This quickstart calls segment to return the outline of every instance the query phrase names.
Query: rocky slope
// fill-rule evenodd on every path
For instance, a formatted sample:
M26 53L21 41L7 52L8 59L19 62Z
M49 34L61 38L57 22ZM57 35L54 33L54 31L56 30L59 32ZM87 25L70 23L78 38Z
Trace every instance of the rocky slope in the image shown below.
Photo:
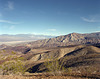
M44 62L46 62L45 60L51 57L51 58L55 57L53 58L59 58L59 63L61 62L65 62L63 63L64 67L69 68L70 68L74 71L79 71L80 73L85 72L94 73L92 72L99 73L100 75L100 48L94 46L88 45L78 45L80 46L68 47L58 47L54 49L50 50L48 51L50 52L46 52L38 54L37 54L31 57L28 61L32 63L33 61L35 62L39 62L37 63L32 65L31 63L31 67L29 69L31 68L31 72L44 72L46 69L44 65Z
M95 44L100 43L100 32L96 33L84 34L75 33L73 33L66 35L60 36L53 38L45 39L43 40L39 40L34 42L30 42L29 45L33 47L51 47L64 46L74 45L85 44Z

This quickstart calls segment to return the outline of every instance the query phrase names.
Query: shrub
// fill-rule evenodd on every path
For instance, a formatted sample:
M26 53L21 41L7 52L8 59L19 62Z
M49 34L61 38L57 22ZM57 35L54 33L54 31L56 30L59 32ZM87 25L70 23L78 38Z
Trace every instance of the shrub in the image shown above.
M10 53L15 54L17 53L13 51Z
M59 58L50 58L52 59L47 59L47 63L46 61L44 64L48 72L52 72L50 73L55 76L58 75L62 75L64 71L65 72L66 71L65 67L63 65L63 61L60 63L58 59Z
M0 68L3 72L3 75L7 75L11 74L14 75L15 74L20 75L24 74L25 70L24 63L22 61L18 60L13 60L11 61L7 61L3 63L0 67Z
M5 53L7 51L3 49L3 53Z

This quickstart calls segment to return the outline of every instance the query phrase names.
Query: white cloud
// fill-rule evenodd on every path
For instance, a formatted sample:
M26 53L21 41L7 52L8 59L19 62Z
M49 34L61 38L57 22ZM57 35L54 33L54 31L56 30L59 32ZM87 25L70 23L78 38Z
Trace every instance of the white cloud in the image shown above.
M87 18L85 17L81 17L82 20L88 22L92 23L95 22L100 22L100 15L92 15Z
M14 9L14 3L10 1L8 1L7 8L7 9L12 10Z
M8 8L11 10L15 9L14 8L13 2L8 2Z
M93 31L96 32L100 32L100 31Z
M90 19L83 17L81 17L83 21L90 22L97 22L93 19Z
M5 23L14 24L20 24L18 23L7 20L0 20L1 23Z
M11 30L15 28L15 26L13 25L9 26L1 26L5 29L7 29Z
M48 29L48 31L56 31L56 29Z

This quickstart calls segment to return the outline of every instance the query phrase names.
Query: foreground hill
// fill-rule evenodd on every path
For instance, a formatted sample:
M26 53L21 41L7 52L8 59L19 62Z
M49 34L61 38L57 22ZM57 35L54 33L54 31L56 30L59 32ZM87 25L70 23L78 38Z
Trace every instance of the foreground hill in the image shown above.
M50 57L59 58L60 62L64 62L63 65L67 68L71 68L76 71L80 71L81 74L83 70L85 72L87 72L90 68L90 72L93 73L93 72L98 73L100 72L100 48L94 46L90 46L89 44L89 46L85 45L78 45L80 46L68 47L60 47L53 49L49 49L49 53L48 51L43 53L44 52L40 53L39 53L33 56L31 55L32 56L29 61L33 61L32 60L35 62L36 61L41 63L34 64L31 70L33 70L30 72L44 72L46 70L44 65L42 64L46 61L43 60L50 58Z
M85 44L93 44L100 43L100 32L96 32L98 33L83 34L76 33L72 33L67 35L60 36L53 38L45 39L43 40L39 40L34 42L30 42L29 45L33 47L51 47L64 46L74 45Z
M47 63L49 58L51 63L52 62L54 61L50 60L54 58L59 60L59 63L63 62L63 65L66 69L65 68L66 72L69 67L71 70L72 76L74 72L75 73L86 76L88 73L90 77L99 78L100 78L100 47L99 49L98 45L93 45L95 46L89 45L75 45L73 46L65 46L61 47L45 48L31 48L27 53L23 53L23 51L27 51L25 50L29 48L17 46L15 47L9 47L9 50L7 46L6 48L0 50L0 65L3 66L1 65L5 62L9 62L16 59L17 57L17 59L24 58L22 59L21 59L22 63L25 63L24 67L25 67L27 72L33 73L40 72L42 73L48 70L45 65L46 61ZM1 72L0 72L1 75L3 73ZM3 45L4 47L6 46L4 45ZM94 75L94 76L91 75L95 74Z

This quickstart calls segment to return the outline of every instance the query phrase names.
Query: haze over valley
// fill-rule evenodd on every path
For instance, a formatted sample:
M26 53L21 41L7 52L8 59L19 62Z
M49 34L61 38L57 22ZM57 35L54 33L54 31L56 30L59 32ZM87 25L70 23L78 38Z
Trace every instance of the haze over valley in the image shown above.
M26 42L34 41L42 39L51 38L55 36L44 35L40 35L28 34L21 34L11 35L7 34L3 34L1 35L0 36L0 44L8 44L8 45L21 43Z

